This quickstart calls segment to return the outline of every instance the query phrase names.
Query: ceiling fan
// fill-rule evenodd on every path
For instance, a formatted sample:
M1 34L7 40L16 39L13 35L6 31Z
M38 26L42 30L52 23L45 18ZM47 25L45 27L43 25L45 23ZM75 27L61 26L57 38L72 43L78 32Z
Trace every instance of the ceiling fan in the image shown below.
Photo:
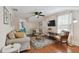
M38 18L40 17L38 16L46 16L41 14L43 13L41 12L34 12L34 16Z

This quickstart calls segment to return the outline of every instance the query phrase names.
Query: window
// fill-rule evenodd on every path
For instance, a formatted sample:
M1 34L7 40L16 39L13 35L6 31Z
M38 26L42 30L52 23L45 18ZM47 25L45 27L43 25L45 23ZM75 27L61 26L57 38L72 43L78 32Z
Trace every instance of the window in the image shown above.
M58 16L58 33L61 33L62 30L70 30L70 28L72 20L72 14L70 13L68 14L66 14Z

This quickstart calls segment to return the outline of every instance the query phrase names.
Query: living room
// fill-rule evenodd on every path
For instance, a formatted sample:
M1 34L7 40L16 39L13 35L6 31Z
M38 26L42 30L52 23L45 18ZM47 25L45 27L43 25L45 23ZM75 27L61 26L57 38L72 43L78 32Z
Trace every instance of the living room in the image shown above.
M79 11L79 7L65 7L49 6L7 6L3 7L5 6L0 6L0 13L1 11L0 18L1 16L0 21L1 21L0 23L1 27L0 28L1 28L0 33L1 31L0 36L1 36L0 41L0 49L2 53L18 52L29 53L56 53L63 52L61 53L66 52L64 53L71 52L79 52L79 39L78 35L79 31L78 32L79 26L78 28L79 24L78 22L79 18L78 20ZM68 34L64 36L65 33L66 33ZM64 42L61 41L66 41Z

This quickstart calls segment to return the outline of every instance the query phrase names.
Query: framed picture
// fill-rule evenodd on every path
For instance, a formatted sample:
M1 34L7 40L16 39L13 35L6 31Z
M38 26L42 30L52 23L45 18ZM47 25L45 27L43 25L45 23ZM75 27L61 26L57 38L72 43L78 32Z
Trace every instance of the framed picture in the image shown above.
M9 21L10 17L8 9L5 7L3 7L3 20L4 24L9 24Z
M9 15L9 23L12 27L12 16L10 12Z

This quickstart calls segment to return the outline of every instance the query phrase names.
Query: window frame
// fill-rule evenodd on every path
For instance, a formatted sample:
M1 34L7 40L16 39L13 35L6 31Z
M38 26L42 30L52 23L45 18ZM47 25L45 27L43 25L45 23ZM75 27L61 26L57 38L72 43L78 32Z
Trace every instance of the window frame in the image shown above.
M65 26L69 26L68 29L71 30L70 28L72 23L72 20L73 20L72 17L72 13L64 13L66 14L58 15L57 18L57 32L59 33L62 31L59 32L59 28L58 24L59 26L58 21L58 17L62 17L61 16L63 17L65 15L71 15L69 16L71 20L70 19L71 23L70 21L69 24L67 24L61 25L61 27Z

